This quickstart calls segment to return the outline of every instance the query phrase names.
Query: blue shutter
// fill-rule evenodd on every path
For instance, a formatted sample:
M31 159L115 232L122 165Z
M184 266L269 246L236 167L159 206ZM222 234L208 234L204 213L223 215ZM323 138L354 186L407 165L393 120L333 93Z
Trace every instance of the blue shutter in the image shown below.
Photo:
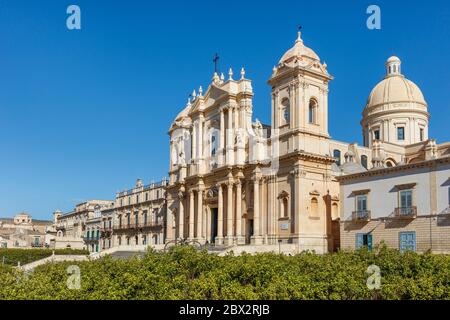
M412 251L416 251L416 233L414 232L400 232L399 238L400 252L403 253L408 250Z
M373 245L373 239L372 234L367 234L367 240L368 244L367 244L369 252L370 250L371 252Z
M359 249L363 247L364 243L364 234L360 233L358 233L356 234L355 249Z

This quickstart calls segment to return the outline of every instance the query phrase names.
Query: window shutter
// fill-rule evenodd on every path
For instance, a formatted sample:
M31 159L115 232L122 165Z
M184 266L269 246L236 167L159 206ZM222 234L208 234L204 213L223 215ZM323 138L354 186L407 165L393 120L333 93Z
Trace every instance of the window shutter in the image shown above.
M363 238L364 234L360 233L358 233L357 235L356 233L355 245L355 249L359 249L363 247Z
M367 234L368 247L369 251L371 251L373 246L373 238L372 234Z

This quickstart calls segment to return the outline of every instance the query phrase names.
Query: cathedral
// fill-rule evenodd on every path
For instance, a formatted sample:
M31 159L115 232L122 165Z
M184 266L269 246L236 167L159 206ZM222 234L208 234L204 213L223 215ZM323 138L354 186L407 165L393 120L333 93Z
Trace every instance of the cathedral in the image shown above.
M435 140L428 138L429 115L426 102L419 87L402 75L400 58L390 57L386 63L386 76L371 92L362 115L363 145L332 140L328 131L328 84L333 78L317 54L305 45L299 32L293 47L286 52L273 69L268 83L271 87L271 125L262 124L253 114L252 107L253 90L251 81L246 78L244 68L236 76L230 68L227 76L215 74L205 92L202 87L192 93L191 98L170 126L170 165L166 199L167 203L166 242L176 239L192 239L204 244L223 246L293 244L300 250L313 250L318 253L335 251L340 246L341 220L345 218L340 178L347 175L363 175L377 170L417 163L450 155L450 144L437 145Z

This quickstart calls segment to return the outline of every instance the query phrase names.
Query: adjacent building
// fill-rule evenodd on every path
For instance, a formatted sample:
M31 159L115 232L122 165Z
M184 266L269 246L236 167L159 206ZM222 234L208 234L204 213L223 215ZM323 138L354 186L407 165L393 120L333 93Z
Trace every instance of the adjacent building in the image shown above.
M345 249L366 246L370 248L382 241L390 247L403 250L428 251L450 253L450 143L437 144L435 140L428 137L428 124L430 116L427 104L419 87L402 74L400 58L392 57L386 61L386 76L371 92L363 112L362 124L364 144L372 149L372 169L367 171L356 163L354 153L347 153L347 167L353 168L353 172L347 172L337 178L340 183L341 223L341 247Z
M165 240L165 219L166 215L165 196L165 188L167 184L166 180L156 183L153 182L145 186L142 180L138 179L134 188L121 192L116 193L114 214L109 213L107 227L110 228L109 220L114 219L113 224L112 237L114 246L146 245L163 244Z
M14 218L0 218L0 248L42 248L49 247L50 245L51 236L47 235L47 231L51 228L52 222L43 220L33 220L30 214L23 212L14 216Z
M96 211L98 215L99 210L108 207L114 201L108 200L90 200L76 205L75 209L65 214L58 210L54 212L54 220L56 232L55 244L55 248L92 249L92 244L94 244L94 250L97 242L91 243L92 230L96 236L97 218L94 216ZM87 223L89 220L89 228L87 228ZM89 237L89 241L85 241ZM89 229L89 235L87 232Z

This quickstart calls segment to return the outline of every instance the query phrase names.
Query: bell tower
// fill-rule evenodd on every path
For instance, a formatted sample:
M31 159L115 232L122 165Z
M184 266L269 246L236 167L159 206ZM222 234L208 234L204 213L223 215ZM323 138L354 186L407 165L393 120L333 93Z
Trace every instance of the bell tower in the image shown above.
M271 78L268 82L272 88L272 130L280 135L280 155L298 151L303 151L316 154L325 155L329 153L328 142L329 138L328 127L328 82L334 78L327 72L327 63L321 63L319 56L311 49L304 45L299 31L298 36L293 47L287 51L273 69Z

